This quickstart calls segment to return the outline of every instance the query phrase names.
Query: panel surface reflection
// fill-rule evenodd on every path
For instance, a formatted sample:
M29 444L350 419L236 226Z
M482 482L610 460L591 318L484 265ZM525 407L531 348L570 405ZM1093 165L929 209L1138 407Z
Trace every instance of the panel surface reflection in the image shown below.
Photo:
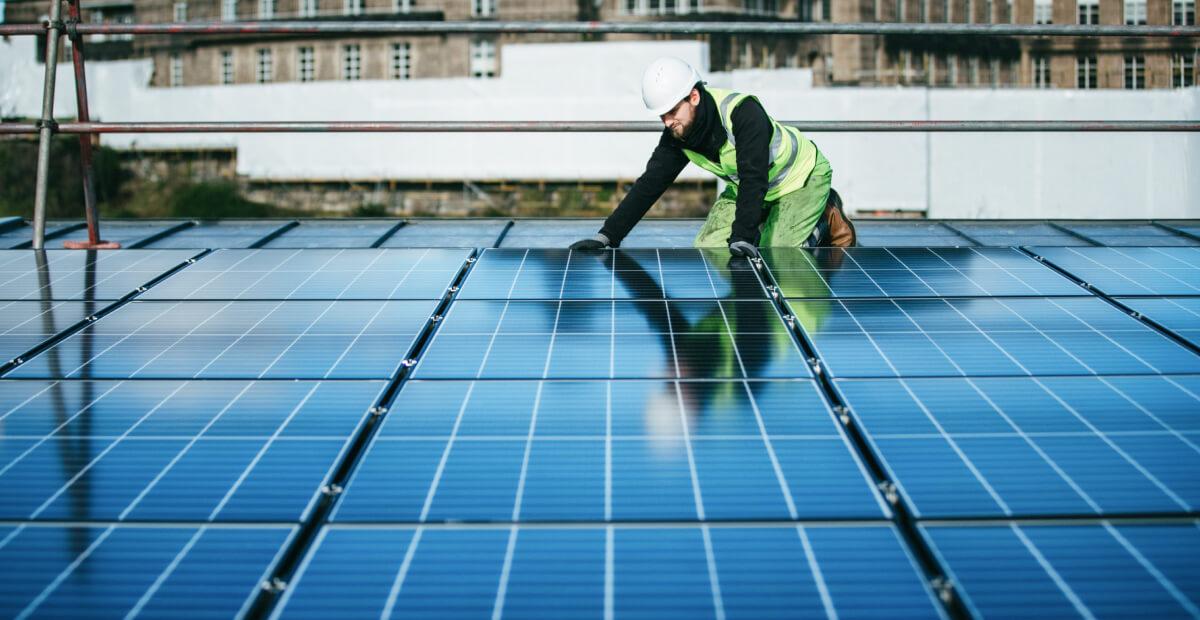
M1053 515L1165 514L1193 512L1200 508L1200 488L1194 472L1200 471L1200 455L1194 441L1200 426L1200 377L1157 377L1078 377L864 380L839 380L837 385L914 515L925 518L989 517L1030 517Z
M465 618L510 617L598 618L609 608L615 617L714 618L862 617L878 612L881 599L863 592L886 593L887 616L898 618L938 618L942 615L920 577L913 560L891 526L796 526L788 527L663 527L454 529L368 528L330 527L324 530L282 603L281 618L375 617Z
M0 527L0 580L5 595L0 596L0 616L7 618L35 617L39 618L204 617L221 618L242 617L295 528L272 527L240 528L177 526L164 527L21 525Z
M1090 247L1080 248L1034 247L1032 251L1107 295L1200 295L1200 248L1184 247Z
M831 248L814 249L770 248L763 250L764 259L786 298L805 298L996 296L1089 295L1086 290L1014 248L860 248Z
M1160 524L1024 525L1018 524L983 526L921 526L924 533L974 617L1081 617L1104 618L1137 617L1174 618L1196 617L1200 608L1200 586L1196 581L1195 559L1200 552L1200 521Z
M0 382L0 519L148 521L297 521L307 515L319 490L382 389L384 382L335 382L5 381Z
M116 300L133 293L140 287L183 263L196 254L196 251L160 250L95 251L62 250L0 250L0 300Z
M872 518L888 514L823 399L811 381L478 381L412 381L402 390L334 515L338 521L564 521L695 520L819 518Z
M613 378L790 378L811 376L797 345L771 302L742 300L648 301L502 301L456 300L417 367L416 378L565 378L588 379Z
M1150 374L1200 372L1200 357L1102 300L1094 298L975 298L971 299L788 301L833 376L845 377L934 376Z
M131 302L18 367L10 376L30 378L219 378L370 379L391 377L437 305L437 301L331 301Z
M572 252L568 250L491 249L484 251L463 287L459 299L710 299L714 298L763 299L767 296L753 268L745 258L732 258L727 250L667 249L633 249L590 252Z
M451 284L469 254L469 250L427 249L359 249L339 250L317 249L313 250L220 250L209 255L151 289L141 298L158 300L251 299L340 299L439 299Z

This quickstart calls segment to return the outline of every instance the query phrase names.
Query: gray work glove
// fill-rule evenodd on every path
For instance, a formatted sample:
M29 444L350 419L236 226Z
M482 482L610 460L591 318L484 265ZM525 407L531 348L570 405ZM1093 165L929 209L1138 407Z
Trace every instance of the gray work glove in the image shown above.
M732 256L750 258L759 258L760 254L758 248L753 244L747 241L740 240L729 243L729 250Z
M597 251L613 247L608 237L601 233L597 233L594 237L578 241L570 245L569 249L575 251Z

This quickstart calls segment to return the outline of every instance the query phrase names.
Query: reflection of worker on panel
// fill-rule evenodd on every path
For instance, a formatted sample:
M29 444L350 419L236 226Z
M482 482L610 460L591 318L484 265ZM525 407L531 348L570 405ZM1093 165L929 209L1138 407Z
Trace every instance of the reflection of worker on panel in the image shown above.
M695 247L727 247L734 256L758 257L757 247L855 246L855 229L843 212L841 200L831 188L832 167L814 143L793 127L781 125L769 116L755 96L706 86L694 68L676 57L663 57L650 64L641 80L644 106L659 117L666 126L644 172L594 237L576 242L570 249L587 251L617 246L677 177L689 161L721 178L728 184L712 208L694 243Z

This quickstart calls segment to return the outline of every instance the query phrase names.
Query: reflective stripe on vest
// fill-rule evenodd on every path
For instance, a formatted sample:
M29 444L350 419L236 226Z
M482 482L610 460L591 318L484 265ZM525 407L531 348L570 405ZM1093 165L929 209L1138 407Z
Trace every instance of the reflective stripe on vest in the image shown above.
M772 126L772 137L769 149L770 169L767 189L768 193L778 189L786 183L795 179L798 166L810 160L815 160L815 146L813 157L801 160L800 153L808 141L796 129L778 124L775 120L768 117ZM733 134L731 114L736 105L751 95L711 88L707 90L716 101L722 125L726 133L728 145L731 149L736 150L736 140ZM694 163L730 183L737 185L741 179L735 170L730 170L725 167L722 155L726 154L723 147L718 152L718 161L714 162L697 153L684 149L690 160ZM799 185L786 191L791 191L803 185L804 179L799 179ZM784 152L788 152L786 160L781 162ZM736 154L729 155L736 160Z

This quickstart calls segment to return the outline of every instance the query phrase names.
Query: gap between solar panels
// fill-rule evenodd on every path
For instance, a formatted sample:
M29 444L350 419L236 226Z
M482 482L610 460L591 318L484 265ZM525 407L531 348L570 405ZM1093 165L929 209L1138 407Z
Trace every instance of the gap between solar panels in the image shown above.
M954 618L972 618L956 585L948 576L949 572L921 532L917 521L897 495L896 484L887 475L887 471L862 431L853 423L847 404L827 373L822 371L822 361L812 343L786 304L779 284L762 258L753 261L756 271L772 291L772 298L777 310L789 325L791 334L806 353L815 378L836 417L836 423L842 426L851 439L861 461L866 464L875 479L876 485L890 505L897 530L915 558L927 581L950 616Z
M370 411L371 416L359 431L322 492L321 500L274 564L270 578L251 603L246 617L255 618L267 617L278 603L280 595L286 588L300 564L309 553L341 496L347 482L388 412L388 408L399 391L411 376L413 367L433 336L471 269L477 262L476 251L472 250L459 269L421 333L413 343L403 363Z
M27 361L46 351L104 317L142 296L156 285L196 262L211 252L211 250L203 250L137 287L79 321L43 340L37 345L12 359L0 365L0 378L4 378ZM55 252L75 253L75 250L62 250ZM43 258L48 251L33 251L34 253L43 252ZM55 300L47 300L51 303Z

